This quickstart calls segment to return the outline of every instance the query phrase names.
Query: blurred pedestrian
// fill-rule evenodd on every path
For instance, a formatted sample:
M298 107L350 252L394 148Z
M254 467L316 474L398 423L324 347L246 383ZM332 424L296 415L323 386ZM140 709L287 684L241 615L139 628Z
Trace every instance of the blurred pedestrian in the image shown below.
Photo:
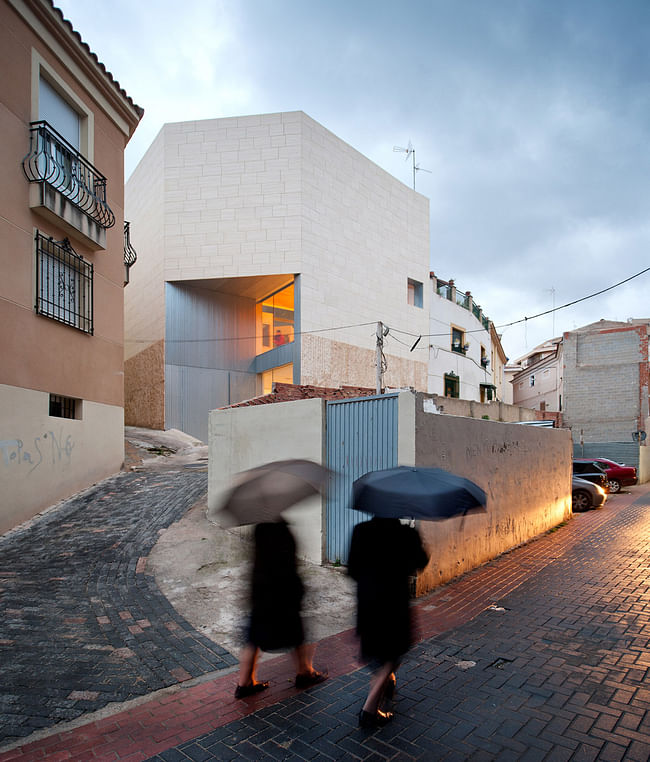
M255 547L251 592L251 610L246 644L240 657L239 679L234 698L243 698L260 692L269 687L268 681L259 682L256 678L256 668L259 652L293 649L296 668L295 684L297 688L305 688L326 680L327 674L314 669L312 663L314 647L305 643L303 625L300 613L304 588L297 569L295 540L286 522L281 520L256 524L254 533Z
M392 699L396 684L395 673L402 657L410 648L412 641L409 577L426 566L429 558L417 530L393 518L374 517L355 526L352 536L348 564L348 573L357 583L357 632L359 636L362 658L374 665L368 695L358 718L361 727L374 727L386 724L393 718L393 712L383 708L384 699Z

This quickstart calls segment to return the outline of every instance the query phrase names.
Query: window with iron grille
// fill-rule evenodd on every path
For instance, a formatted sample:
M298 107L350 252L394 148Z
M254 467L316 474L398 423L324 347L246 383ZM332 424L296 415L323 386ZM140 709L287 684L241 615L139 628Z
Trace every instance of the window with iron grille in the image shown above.
M74 251L68 239L56 241L36 233L36 312L89 334L93 334L93 265L85 260Z
M49 415L53 417L58 417L72 419L78 418L78 408L77 404L78 400L58 395L50 394L49 399Z

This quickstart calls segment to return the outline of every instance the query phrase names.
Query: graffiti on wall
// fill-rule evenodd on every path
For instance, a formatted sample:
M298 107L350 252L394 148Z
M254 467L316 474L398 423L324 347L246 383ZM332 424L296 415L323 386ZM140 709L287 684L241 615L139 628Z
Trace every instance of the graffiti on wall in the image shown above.
M71 435L66 436L61 428L58 435L52 431L45 432L40 436L34 437L31 443L27 445L20 438L0 440L0 463L3 467L16 468L22 467L21 469L26 476L43 464L50 465L56 467L66 466L70 464L75 443Z

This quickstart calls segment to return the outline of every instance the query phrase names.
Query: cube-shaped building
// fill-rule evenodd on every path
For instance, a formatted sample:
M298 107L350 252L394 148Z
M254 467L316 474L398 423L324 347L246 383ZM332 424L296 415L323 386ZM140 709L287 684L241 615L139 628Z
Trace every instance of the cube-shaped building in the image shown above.
M331 386L347 385L376 387L378 355L384 368L383 386L427 389L427 344L411 352L415 337L429 333L429 200L400 182L301 111L169 124L164 126L126 184L126 206L139 259L125 295L125 423L156 428L178 428L207 442L208 411L269 392L274 381ZM377 322L390 329L378 354Z

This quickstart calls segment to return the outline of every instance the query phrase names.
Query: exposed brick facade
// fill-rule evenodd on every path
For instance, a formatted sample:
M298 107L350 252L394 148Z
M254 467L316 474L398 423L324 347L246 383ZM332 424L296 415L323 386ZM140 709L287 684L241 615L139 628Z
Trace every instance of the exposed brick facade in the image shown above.
M564 389L563 422L574 431L574 440L582 434L585 442L629 441L635 431L644 429L648 410L648 323L644 321L629 323L618 323L610 321L601 321L575 331L565 332L563 340L564 374Z

